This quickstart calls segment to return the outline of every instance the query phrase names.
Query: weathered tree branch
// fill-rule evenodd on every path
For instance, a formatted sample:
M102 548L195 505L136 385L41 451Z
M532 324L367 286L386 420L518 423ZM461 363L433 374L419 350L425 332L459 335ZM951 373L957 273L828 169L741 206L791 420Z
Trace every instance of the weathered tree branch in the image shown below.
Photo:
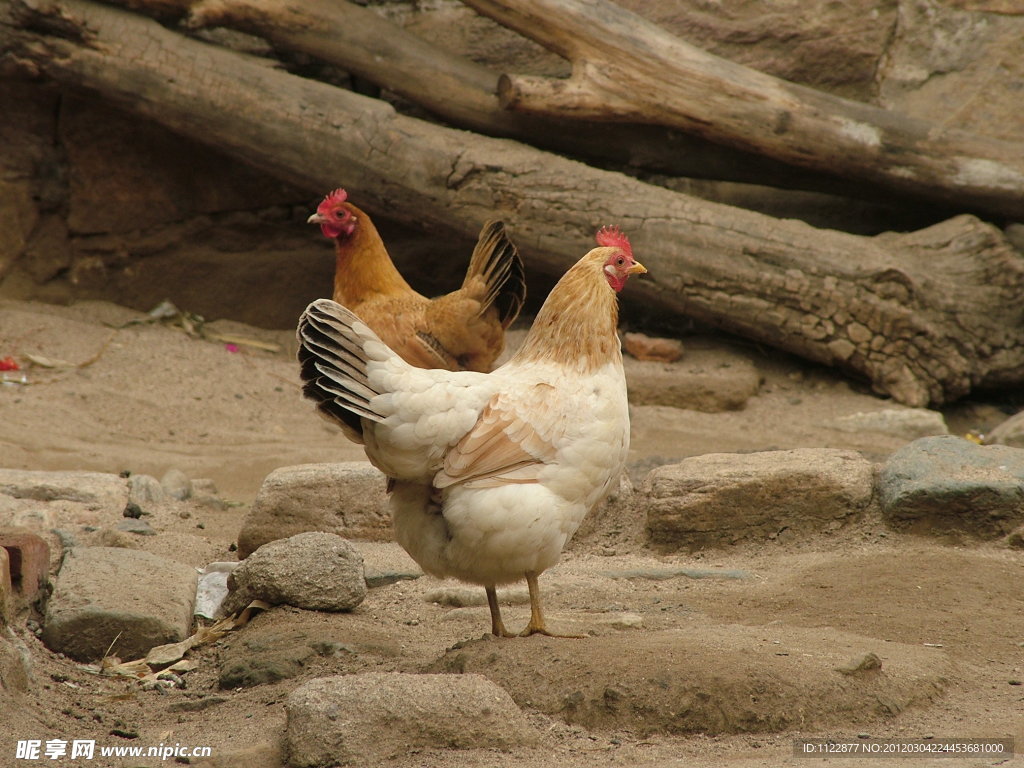
M1016 220L1024 220L1024 144L1004 142L954 130L866 104L850 101L775 78L704 52L654 24L606 0L464 0L469 6L571 60L574 72L568 80L504 75L498 89L505 106L538 115L662 124L802 167L833 171L845 177L869 181L900 192Z
M867 376L878 390L909 404L941 403L962 396L975 386L1024 382L1024 261L995 228L966 215L917 233L866 238L822 230L702 201L512 142L444 128L400 115L385 103L276 70L264 61L180 36L143 17L84 0L22 0L5 5L11 16L0 28L0 49L5 67L46 76L66 87L89 90L126 109L217 147L316 194L341 183L374 211L420 225L455 228L470 238L488 217L505 218L531 269L556 274L568 267L590 243L597 225L618 222L633 236L636 252L651 270L650 278L631 285L628 301L641 301L690 315L770 345Z

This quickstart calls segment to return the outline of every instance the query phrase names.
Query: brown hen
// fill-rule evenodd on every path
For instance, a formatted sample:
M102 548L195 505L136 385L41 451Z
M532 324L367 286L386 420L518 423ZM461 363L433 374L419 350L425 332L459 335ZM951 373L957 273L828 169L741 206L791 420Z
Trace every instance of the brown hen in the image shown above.
M348 201L346 191L340 188L326 196L308 222L319 224L324 235L335 242L336 262L333 300L357 313L402 359L417 367L489 372L504 348L504 332L517 317L526 296L523 264L501 221L488 221L482 229L461 288L431 300L414 290L396 269L369 215Z

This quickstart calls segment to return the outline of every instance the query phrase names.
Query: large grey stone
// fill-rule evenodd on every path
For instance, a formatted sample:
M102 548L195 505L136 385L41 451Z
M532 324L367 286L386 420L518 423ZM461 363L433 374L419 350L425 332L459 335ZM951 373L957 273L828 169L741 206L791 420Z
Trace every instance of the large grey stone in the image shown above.
M363 572L363 559L357 549L344 538L331 533L305 532L286 539L271 542L263 546L232 571L228 581L232 591L224 605L223 612L232 613L241 609L253 599L261 599L274 604L284 603L311 610L346 611L360 604L366 596L367 588Z
M108 547L78 547L68 551L47 609L43 638L48 647L80 660L97 660L108 651L124 660L140 658L154 646L183 640L189 635L198 576L194 569L184 564L141 551Z
M537 742L537 734L506 691L479 675L366 673L315 679L291 692L286 701L289 765L299 768L374 764L419 748L508 748Z
M238 539L239 558L245 558L265 543L307 531L326 531L352 539L387 540L391 539L391 524L385 487L385 476L366 461L327 464L307 464L280 468L268 475L243 522Z
M644 482L641 492L646 501L648 530L652 544L663 549L700 547L730 544L745 539L762 539L785 530L792 534L808 533L831 529L859 515L870 505L873 493L873 465L856 452L836 449L796 449L745 454L707 454L651 470Z
M914 441L893 454L883 466L879 476L879 498L883 514L894 527L918 533L965 534L982 538L994 538L1007 534L1024 521L1024 450L1002 445L982 446L954 436L924 438Z

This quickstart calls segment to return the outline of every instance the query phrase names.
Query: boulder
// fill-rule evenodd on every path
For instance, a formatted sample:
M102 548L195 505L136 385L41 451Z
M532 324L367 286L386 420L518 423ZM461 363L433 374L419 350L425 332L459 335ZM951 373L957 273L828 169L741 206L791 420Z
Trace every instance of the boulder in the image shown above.
M892 454L882 467L879 476L879 500L883 514L894 528L915 533L966 535L977 538L990 539L1005 536L1024 521L1024 450L1002 445L983 446L954 436L920 438Z
M254 599L261 599L273 604L284 603L309 610L346 611L358 606L366 596L367 588L363 572L363 556L345 539L332 533L304 532L283 540L274 541L264 545L233 570L227 581L232 591L224 603L223 613L235 613Z
M291 692L286 701L289 764L295 768L318 768L322 766L375 764L419 748L442 748L447 749L488 748L504 749L536 743L537 735L525 716L504 690L480 675L367 673L314 679Z
M690 458L676 464L659 467L649 472L641 490L647 511L647 525L651 543L662 550L728 545L746 539L758 540L776 536L785 530L790 536L831 530L861 515L870 505L873 494L873 466L857 452L837 449L796 449L745 454L709 454Z
M279 468L266 477L243 523L238 539L238 556L243 559L268 542L308 531L326 531L352 539L387 540L391 539L391 524L385 487L385 476L366 461L329 464L308 464Z
M125 660L141 658L154 646L181 641L189 635L198 576L192 567L142 551L108 547L76 547L67 552L47 609L42 638L48 647L78 660L94 661L109 653Z

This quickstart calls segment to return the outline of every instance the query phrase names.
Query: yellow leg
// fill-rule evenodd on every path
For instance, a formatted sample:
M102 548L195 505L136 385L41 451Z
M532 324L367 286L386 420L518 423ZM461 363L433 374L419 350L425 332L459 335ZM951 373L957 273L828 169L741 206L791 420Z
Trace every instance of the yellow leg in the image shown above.
M495 586L491 585L485 587L488 605L490 610L492 623L492 634L498 637L515 637L514 633L508 632L504 626L501 616L496 594Z
M528 571L525 575L529 592L531 608L531 617L527 626L519 635L524 637L536 634L540 634L551 637L580 639L585 636L577 635L561 635L550 632L546 627L541 607L538 580L538 574Z

